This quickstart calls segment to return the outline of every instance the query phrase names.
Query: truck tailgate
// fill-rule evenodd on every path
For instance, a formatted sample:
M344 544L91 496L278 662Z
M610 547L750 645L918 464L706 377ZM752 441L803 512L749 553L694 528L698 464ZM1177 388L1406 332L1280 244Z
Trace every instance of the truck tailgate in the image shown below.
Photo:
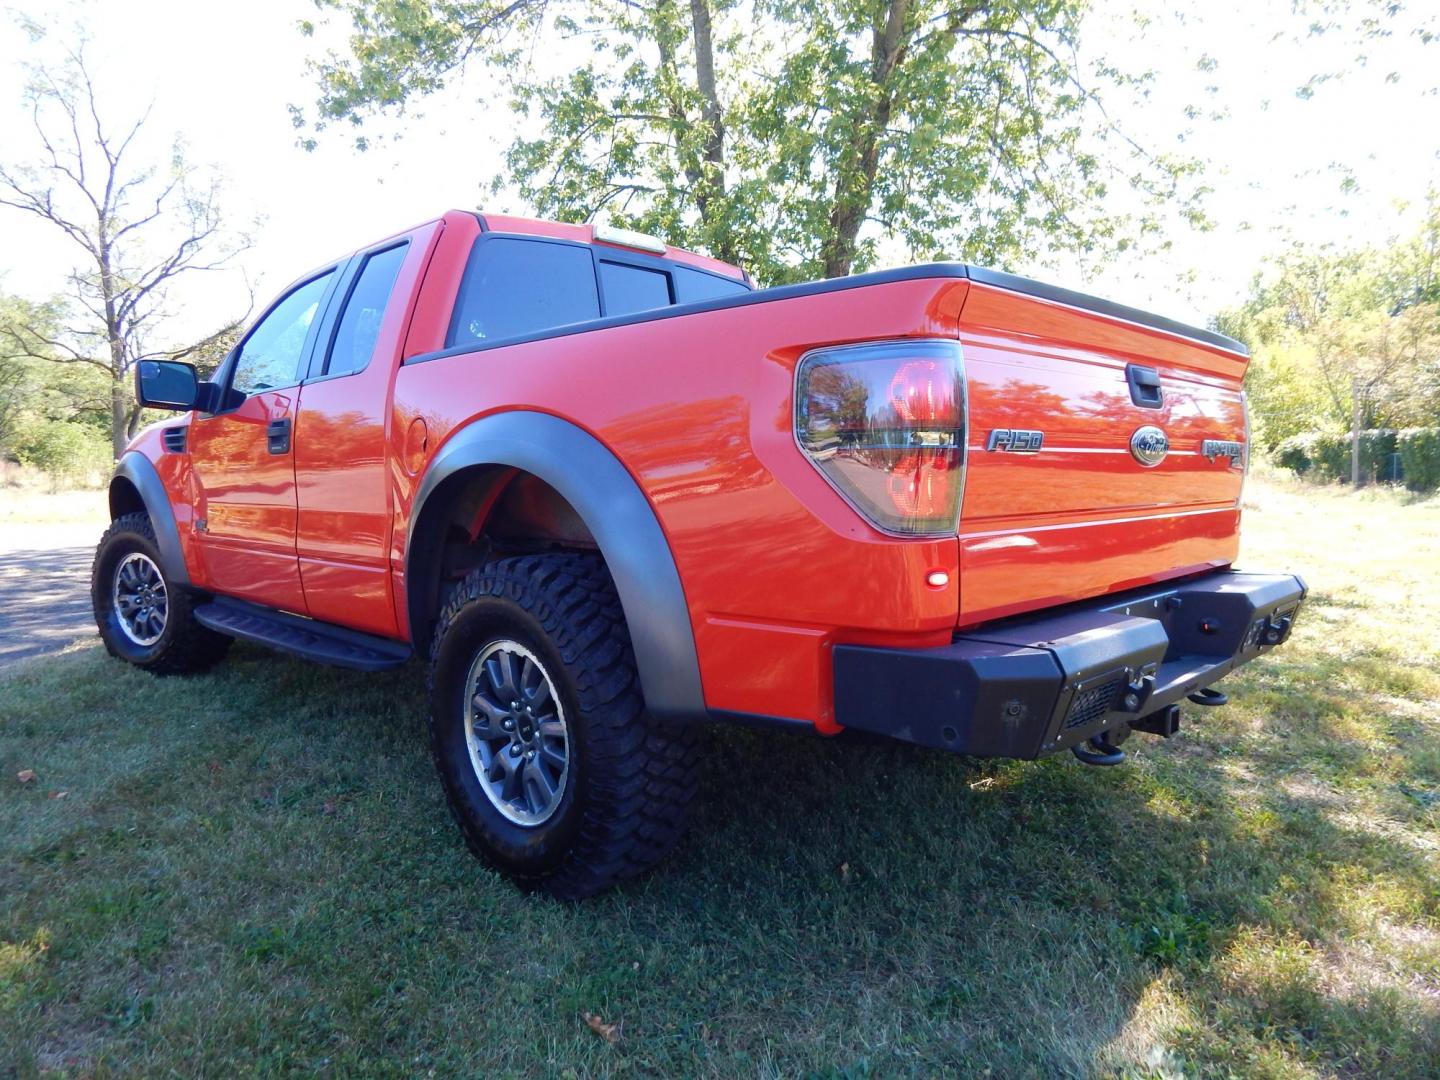
M1245 456L1216 453L1247 439L1242 383L1247 359L1240 346L1201 331L1149 325L1063 301L1070 294L1034 295L979 281L973 283L959 320L969 394L968 462L959 531L961 576L959 623L962 627L1055 604L1080 600L1231 564L1236 554ZM1138 433L1143 427L1162 431L1169 449L1158 463L1147 466L1132 450L1132 439L1155 446L1154 433ZM1127 368L1143 383L1158 374L1161 403L1146 407L1147 390L1132 390Z

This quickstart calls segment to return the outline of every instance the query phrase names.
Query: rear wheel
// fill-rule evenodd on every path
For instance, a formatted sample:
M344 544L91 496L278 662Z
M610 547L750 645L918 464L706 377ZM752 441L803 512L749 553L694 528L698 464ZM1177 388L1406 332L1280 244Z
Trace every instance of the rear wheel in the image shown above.
M147 515L135 512L116 519L99 542L92 572L92 603L99 633L110 654L160 675L183 674L206 670L222 659L233 639L202 626L192 616L192 595L165 578L155 533Z
M695 731L661 724L644 712L635 663L618 598L602 561L585 555L554 554L501 560L474 571L456 586L438 622L431 665L431 734L433 754L452 810L472 851L516 878L567 900L592 895L653 866L679 841L695 786Z

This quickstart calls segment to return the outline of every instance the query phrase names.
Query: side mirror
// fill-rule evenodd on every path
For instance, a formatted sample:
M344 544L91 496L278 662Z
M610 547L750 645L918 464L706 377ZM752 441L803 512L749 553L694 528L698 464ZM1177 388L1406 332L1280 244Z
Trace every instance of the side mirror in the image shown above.
M179 411L188 411L196 407L199 394L199 383L196 369L190 364L178 361L143 360L137 365L136 380L138 401L142 406Z

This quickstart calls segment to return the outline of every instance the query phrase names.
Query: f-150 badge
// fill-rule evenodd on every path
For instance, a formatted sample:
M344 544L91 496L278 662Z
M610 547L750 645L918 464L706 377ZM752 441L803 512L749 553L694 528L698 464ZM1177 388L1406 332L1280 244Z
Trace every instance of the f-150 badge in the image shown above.
M986 446L986 451L1029 452L1037 452L1042 448L1044 432L1035 430L1003 429L995 429L990 432Z

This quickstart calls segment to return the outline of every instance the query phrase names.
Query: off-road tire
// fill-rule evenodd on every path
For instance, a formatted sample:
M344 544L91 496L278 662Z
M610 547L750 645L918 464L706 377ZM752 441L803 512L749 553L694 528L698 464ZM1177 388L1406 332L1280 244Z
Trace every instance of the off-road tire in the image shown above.
M91 595L96 624L107 651L112 655L161 676L197 673L211 668L223 658L234 639L201 625L193 618L194 595L184 587L164 579L168 609L163 631L153 644L139 645L128 637L120 625L113 599L114 575L124 559L135 552L145 555L164 576L162 561L153 527L146 513L131 513L115 519L99 541L92 569Z
M431 748L453 814L474 854L524 884L565 900L592 896L649 869L669 853L681 837L697 782L697 735L693 728L664 724L646 714L629 635L615 587L601 559L587 555L559 553L503 559L475 569L454 587L438 619L430 665ZM518 825L500 812L482 787L472 762L464 724L472 665L486 647L502 640L517 642L539 658L565 710L572 770L550 818L537 825Z

